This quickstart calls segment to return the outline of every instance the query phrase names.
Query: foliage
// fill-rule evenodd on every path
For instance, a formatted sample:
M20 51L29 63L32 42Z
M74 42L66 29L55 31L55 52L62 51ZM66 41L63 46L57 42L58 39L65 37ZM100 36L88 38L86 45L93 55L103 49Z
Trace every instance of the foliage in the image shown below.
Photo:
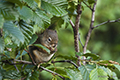
M65 28L69 28L70 24L69 21L70 19L74 21L75 18L77 13L76 14L76 9L78 4L77 0L0 0L0 80L3 79L19 79L38 80L43 78L38 76L45 70L43 70L37 66L35 66L27 64L20 64L20 62L15 61L16 65L13 63L14 59L21 60L29 60L29 58L26 51L28 46L35 42L37 38L37 37L34 33L44 30L50 26L51 25L55 25L56 27L54 28L59 29L64 26ZM64 77L68 80L106 80L111 79L118 80L117 73L114 72L114 69L119 71L120 73L120 64L114 61L110 60L100 60L100 56L93 53L89 51L85 53L84 55L82 51L78 53L73 53L75 52L70 50L72 49L66 50L65 45L66 47L65 43L64 46L60 47L64 42L59 42L58 49L59 47L58 54L63 47L65 52L57 55L56 53L56 57L52 60L56 61L61 60L69 60L73 62L73 63L77 63L77 59L76 56L85 56L86 58L85 60L81 58L81 66L77 67L77 68L73 66L74 65L68 63L68 64L62 63L64 64L58 63L60 64L53 63L50 61L46 63L41 65L47 68L48 69L60 74L60 75ZM80 0L78 1L84 2L88 4L88 6L92 6L96 2L93 0ZM49 79L55 80L59 80L60 78L56 75L52 73L48 75ZM39 44L35 44L35 46L41 47L48 52L50 51ZM82 4L82 9L84 13L86 10L85 4ZM71 39L67 37L66 43L72 44L70 41ZM88 32L81 29L81 34L85 34ZM66 34L61 34L63 35L59 35L65 40L64 35ZM87 62L86 65L83 65L83 61ZM85 26L88 24L83 23L81 25ZM98 46L94 48L99 50L99 46ZM85 19L87 14L83 15ZM48 77L44 77L45 80ZM66 51L70 51L70 53L68 52ZM94 49L92 50L95 51ZM47 72L45 75L46 76Z

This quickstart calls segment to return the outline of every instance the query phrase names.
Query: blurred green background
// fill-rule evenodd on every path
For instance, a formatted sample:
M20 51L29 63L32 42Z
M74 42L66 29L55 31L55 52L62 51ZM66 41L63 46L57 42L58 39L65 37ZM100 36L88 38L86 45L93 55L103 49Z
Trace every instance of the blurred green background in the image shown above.
M120 63L120 23L118 22L114 23L108 23L104 25L98 27L94 29L91 35L90 41L89 41L87 49L91 51L93 53L100 55L101 59L106 60L112 60ZM120 18L120 0L98 0L96 9L96 13L94 26L101 23L105 21L111 20L115 20L119 18ZM66 55L75 56L74 43L73 31L71 25L70 25L65 29L64 27L60 28L57 32L58 32L59 39L58 50L56 54L57 55ZM81 42L84 44L85 42L86 36L89 29L91 16L91 11L84 5L83 4L84 9L82 13L80 24L80 28L79 29ZM84 51L83 50L82 46L80 44L80 52ZM120 73L117 71L116 71L119 78L120 80ZM50 74L47 72L43 72L45 75L43 74L41 75L45 76L47 74L45 73ZM74 23L75 17L72 18L72 19ZM63 64L65 64L64 62Z

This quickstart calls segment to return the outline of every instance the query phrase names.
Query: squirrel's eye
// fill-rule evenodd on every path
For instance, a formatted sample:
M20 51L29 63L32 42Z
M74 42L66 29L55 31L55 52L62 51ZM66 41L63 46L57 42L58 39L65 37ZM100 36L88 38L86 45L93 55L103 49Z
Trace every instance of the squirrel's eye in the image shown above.
M49 36L48 41L50 42L52 40Z

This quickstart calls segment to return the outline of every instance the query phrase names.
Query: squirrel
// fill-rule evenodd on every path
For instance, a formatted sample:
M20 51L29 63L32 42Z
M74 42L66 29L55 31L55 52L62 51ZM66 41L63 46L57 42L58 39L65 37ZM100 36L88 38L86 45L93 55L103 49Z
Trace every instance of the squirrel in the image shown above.
M56 31L55 30L47 29L43 32L44 33L38 34L37 33L38 37L35 43L32 44L40 44L44 46L50 50L50 54L49 54L45 51L42 49L35 46L29 46L29 51L35 63L39 64L40 63L46 62L50 60L57 50L58 36Z

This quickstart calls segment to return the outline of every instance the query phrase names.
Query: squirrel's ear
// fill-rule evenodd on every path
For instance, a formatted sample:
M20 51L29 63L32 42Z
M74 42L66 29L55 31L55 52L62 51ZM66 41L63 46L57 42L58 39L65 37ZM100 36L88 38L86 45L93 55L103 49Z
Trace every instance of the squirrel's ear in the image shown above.
M55 24L51 24L48 28L49 29L55 30L56 25Z

